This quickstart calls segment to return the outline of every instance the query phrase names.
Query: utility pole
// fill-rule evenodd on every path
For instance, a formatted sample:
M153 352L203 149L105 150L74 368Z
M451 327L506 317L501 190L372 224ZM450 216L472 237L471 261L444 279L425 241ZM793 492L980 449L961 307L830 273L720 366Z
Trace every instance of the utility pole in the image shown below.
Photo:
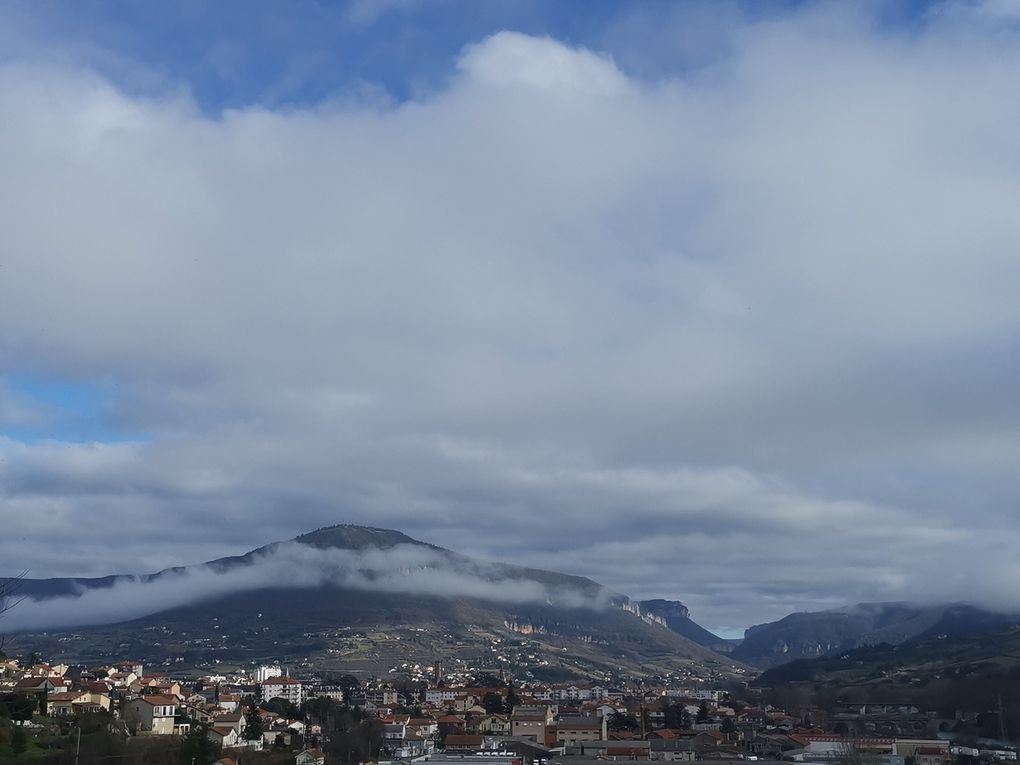
M1000 741L1006 741L1006 736L1005 725L1001 693L997 694L998 709L999 731Z
M77 728L76 750L74 764L77 765L79 764L80 746L81 730L80 725Z

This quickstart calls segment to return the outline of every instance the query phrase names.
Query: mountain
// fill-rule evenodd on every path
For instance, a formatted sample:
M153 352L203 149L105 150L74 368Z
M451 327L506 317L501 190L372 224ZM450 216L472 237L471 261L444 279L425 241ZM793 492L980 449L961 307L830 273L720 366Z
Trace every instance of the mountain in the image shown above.
M794 661L844 653L856 648L884 643L894 645L931 636L963 636L1003 629L1016 621L1016 616L996 613L965 604L915 604L894 603L862 603L842 608L817 612L796 612L775 622L754 626L746 630L744 640L731 653L732 657L752 666L768 668Z
M371 673L408 672L439 659L447 666L509 667L536 677L608 677L616 673L678 672L689 676L722 678L745 673L743 666L666 627L666 619L589 579L555 572L479 560L388 530L342 524L197 566L178 567L147 575L22 581L18 591L29 598L7 613L7 629L19 629L18 642L39 647L51 658L86 660L126 654L153 662L195 667L215 662L222 666L287 657L315 668Z
M1020 721L1020 624L1007 629L956 635L924 634L897 645L886 643L856 648L837 655L799 660L774 667L761 674L753 683L759 687L788 688L806 698L896 700L899 704L910 703L952 720L958 710L988 710L1005 708L1011 717L1013 732ZM997 735L994 731L979 734L987 736Z
M659 617L663 620L668 628L696 643L721 653L731 653L734 647L740 641L731 641L720 637L700 626L690 618L689 610L682 602L662 599L653 599L638 602L642 613Z

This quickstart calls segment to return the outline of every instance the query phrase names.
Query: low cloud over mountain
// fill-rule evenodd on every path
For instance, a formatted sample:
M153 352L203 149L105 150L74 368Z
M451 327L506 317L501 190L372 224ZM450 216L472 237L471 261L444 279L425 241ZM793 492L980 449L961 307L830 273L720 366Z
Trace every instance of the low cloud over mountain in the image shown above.
M80 582L74 594L45 598L27 596L4 616L5 630L32 630L106 624L128 620L222 596L255 590L330 586L361 591L472 598L504 604L549 604L564 608L602 609L609 604L612 594L597 587L581 588L529 579L520 571L504 565L472 560L445 551L415 544L399 544L388 548L344 549L316 547L293 541L274 544L238 559L168 570L151 576L123 576L96 588Z

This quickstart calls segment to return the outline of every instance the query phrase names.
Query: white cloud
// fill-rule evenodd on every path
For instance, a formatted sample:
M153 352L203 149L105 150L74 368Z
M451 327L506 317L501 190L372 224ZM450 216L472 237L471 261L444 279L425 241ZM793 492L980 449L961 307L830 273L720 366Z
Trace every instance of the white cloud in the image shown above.
M496 565L446 555L428 548L406 544L389 548L358 551L316 548L287 541L255 555L246 563L222 571L206 565L166 571L154 577L126 577L100 588L81 588L73 595L41 599L21 598L5 617L5 628L14 631L107 624L132 619L218 597L269 587L335 587L376 592L480 598L506 604L550 604L562 607L606 608L613 594L606 591L585 591L567 586L551 586L515 575Z
M468 46L446 88L404 105L342 102L307 110L242 109L209 118L184 95L136 98L81 68L23 59L0 65L0 227L0 371L115 383L112 416L145 443L81 446L2 443L0 560L34 575L103 573L135 571L211 558L339 520L394 526L439 544L586 574L630 595L680 597L708 624L742 625L814 603L975 591L1016 564L1007 548L988 548L987 539L1016 540L1010 502L1016 494L1017 303L1020 167L1015 138L1019 54L980 24L963 34L945 15L911 35L898 35L830 7L740 26L728 41L727 57L685 78L636 81L602 53L508 32ZM932 560L963 561L951 585L932 575Z

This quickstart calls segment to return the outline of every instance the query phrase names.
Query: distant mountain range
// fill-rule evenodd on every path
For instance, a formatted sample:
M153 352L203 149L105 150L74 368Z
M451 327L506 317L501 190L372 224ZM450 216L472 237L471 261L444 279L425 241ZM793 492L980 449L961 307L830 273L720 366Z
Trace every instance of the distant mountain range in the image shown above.
M1004 630L951 635L925 633L895 645L885 642L817 658L805 658L770 668L753 681L758 687L783 688L835 698L894 700L912 703L950 718L960 709L979 710L1007 709L1006 722L1014 736L1019 732L1020 688L1020 628L1015 624ZM983 735L997 735L997 725L992 725Z
M739 663L710 649L727 643L691 621L685 605L674 601L634 601L591 580L550 571L476 560L389 530L341 524L235 556L146 575L23 580L18 591L28 598L6 614L5 628L20 630L18 641L75 659L95 659L112 653L187 664L236 663L287 656L319 666L353 667L378 673L406 663L430 664L439 657L448 663L481 658L495 666L521 664L536 676L601 677L616 672L685 672L694 677L729 677L746 671Z
M744 640L730 653L734 658L756 667L769 668L795 661L842 654L853 649L887 643L892 645L934 637L971 636L1003 630L1020 621L1017 615L992 612L965 604L915 604L894 602L890 603L863 603L826 611L793 613L775 622L754 626L746 630Z
M18 592L27 599L5 615L4 629L20 633L19 642L57 649L69 658L100 658L111 653L193 664L275 659L283 655L318 665L359 666L366 672L386 671L404 663L431 664L436 657L455 662L485 657L494 667L520 665L537 676L602 677L615 672L682 672L694 677L748 676L750 668L767 669L792 662L837 657L859 648L884 644L926 645L925 640L970 637L970 647L980 642L979 636L1008 630L1020 618L959 604L864 603L828 611L794 613L777 621L748 628L742 641L725 640L696 624L683 602L667 600L634 601L592 580L556 572L477 560L386 529L341 524L261 547L242 555L143 575L22 580Z

